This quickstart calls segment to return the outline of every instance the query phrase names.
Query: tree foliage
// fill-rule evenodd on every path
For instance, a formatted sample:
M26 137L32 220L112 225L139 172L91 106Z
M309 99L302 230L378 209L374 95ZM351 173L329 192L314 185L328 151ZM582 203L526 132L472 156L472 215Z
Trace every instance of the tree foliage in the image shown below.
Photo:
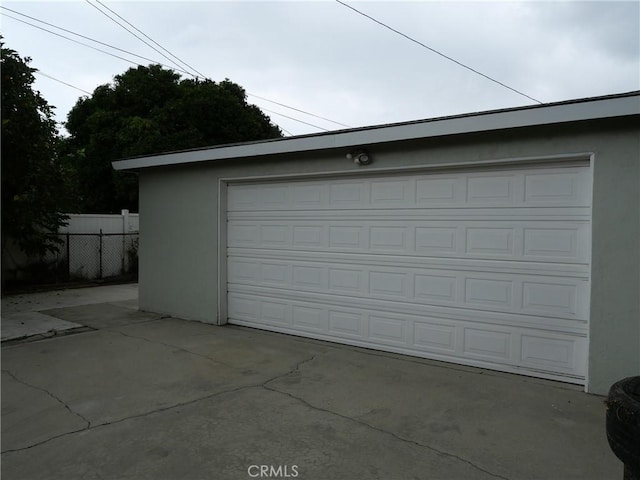
M227 79L221 82L181 79L179 74L155 64L145 67L131 68L121 75L116 76L113 83L96 87L92 96L81 98L69 113L66 127L70 135L65 144L67 157L76 170L83 211L95 213L115 213L124 208L137 212L138 204L137 177L129 173L115 172L110 163L117 159L214 145L280 137L281 132L260 109L246 102L246 94L243 88Z
M13 50L5 48L0 36L1 64L1 94L2 144L1 149L2 197L2 249L4 258L8 238L15 240L22 250L30 256L43 256L49 251L57 251L57 243L46 233L55 232L65 223L66 217L61 213L67 200L67 183L65 173L59 160L57 149L58 142L57 131L51 107L33 87L35 69L29 67L30 58L22 58Z

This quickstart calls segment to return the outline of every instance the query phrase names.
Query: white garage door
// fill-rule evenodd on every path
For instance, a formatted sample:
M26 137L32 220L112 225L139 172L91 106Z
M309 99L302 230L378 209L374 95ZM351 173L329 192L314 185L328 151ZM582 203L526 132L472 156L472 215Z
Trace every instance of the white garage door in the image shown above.
M240 183L228 185L227 241L228 265L228 319L231 323L452 362L579 383L585 383L589 305L589 285L591 180L588 166L575 166L454 171L448 173L372 176L261 183Z

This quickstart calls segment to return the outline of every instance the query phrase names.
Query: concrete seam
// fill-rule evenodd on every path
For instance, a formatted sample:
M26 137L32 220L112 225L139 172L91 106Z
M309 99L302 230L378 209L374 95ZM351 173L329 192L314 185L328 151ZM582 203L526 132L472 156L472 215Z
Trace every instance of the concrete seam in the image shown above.
M313 355L306 359L300 361L296 363L294 367L288 371L282 374L277 375L263 382L260 386L268 389L267 384L274 381L287 376L299 370L301 366L314 360L317 355Z
M113 425L137 418L141 418L162 412L189 405L221 395L228 393L232 393L246 389L261 387L261 384L252 384L218 392L184 402L167 406L150 411L99 424L68 432L54 436L34 444L21 448L2 451L1 454L12 453L30 449L44 444L59 438L77 433L87 431L92 431L102 427Z
M91 429L86 427L81 429L71 431L60 434L54 436L33 444L23 447L14 449L4 450L0 452L2 455L10 453L20 452L26 450L45 444L53 440L70 435L77 433L86 431Z
M87 428L91 428L91 422L85 417L81 414L72 410L70 406L65 402L57 396L50 391L42 387L37 386L29 383L19 378L9 370L5 369L1 371L6 373L18 382L29 387L42 391L61 404L71 413L77 416L87 423Z
M171 410L175 408L182 407L200 402L201 401L206 400L228 393L232 393L246 389L254 388L260 385L251 384L249 385L242 386L227 390L217 392L201 397L193 399L188 401L167 406L146 412L126 417L112 421L99 424L92 427L89 429L91 430L124 422L133 419L146 417L154 414Z
M301 366L314 360L316 357L315 355L298 363L293 369L286 373L272 378L262 383L262 388L277 393L287 396L301 403L314 410L330 414L359 424L374 430L391 436L398 440L418 446L432 451L440 455L452 458L467 464L476 469L493 477L505 480L509 480L508 478L489 471L477 465L472 462L457 455L443 451L431 446L409 439L402 437L395 433L372 425L358 418L347 416L334 411L315 406L307 401L288 392L282 391L268 385L269 383L298 371Z
M277 379L288 375L299 369L301 365L314 359L315 355L297 363L294 367L285 373L276 375L261 383L255 383L217 392L185 402L164 407L147 412L104 423L91 427L90 430L123 422L128 420L148 416L157 413L170 410L175 408L190 405L205 400L229 393L233 393L247 389L265 387L266 384ZM141 337L133 337L137 339Z
M395 433L375 426L356 418L341 414L337 412L312 405L312 404L301 398L286 392L281 391L263 384L262 387L267 390L285 395L296 400L314 410L330 414L360 424L378 432L386 434L391 436L398 440L415 445L419 447L428 449L440 455L452 458L467 464L476 469L493 477L505 480L509 480L508 478L484 469L470 461L457 455L443 451L431 446L423 444L414 440L408 439L400 436Z
M25 447L0 452L1 454L18 452L36 447L58 438L84 431L90 430L91 431L99 428L116 424L138 418L142 418L154 414L197 403L203 400L207 400L223 394L232 393L247 389L256 388L267 388L265 384L290 374L298 370L301 365L314 359L315 355L299 362L291 369L284 373L276 375L263 382L241 386L231 389L213 393L208 395L184 402L156 409L151 411L133 415L109 422L107 422L92 426L89 421L79 414L72 411L66 404L49 392L19 380L8 370L4 370L17 381L31 387L42 390L50 395L61 403L71 412L79 416L89 424L86 428L64 433ZM157 343L141 337L132 336L132 338L139 338L153 343ZM173 347L173 345L169 345L160 343L160 344ZM113 333L122 333L117 331ZM122 334L126 336L130 335Z
M222 365L226 367L235 369L236 368L218 360L213 359L207 356L184 348L176 345L152 340L142 336L138 336L124 333L118 330L108 328L101 331L106 331L124 336L130 338L142 340L152 344L161 345L167 347L176 349L184 352L207 360L216 364Z

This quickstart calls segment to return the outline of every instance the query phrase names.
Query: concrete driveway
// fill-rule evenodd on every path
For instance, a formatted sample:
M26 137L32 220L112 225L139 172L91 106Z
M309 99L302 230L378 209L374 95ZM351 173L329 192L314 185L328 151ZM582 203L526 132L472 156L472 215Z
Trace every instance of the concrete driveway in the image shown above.
M605 438L603 398L586 394L574 386L349 347L237 327L218 327L138 311L131 297L134 286L112 295L97 295L93 288L73 293L74 301L53 303L36 302L37 314L77 325L68 334L2 343L2 479L236 479L269 478L338 479L622 479L622 465L610 451ZM28 312L24 298L3 299L3 310Z

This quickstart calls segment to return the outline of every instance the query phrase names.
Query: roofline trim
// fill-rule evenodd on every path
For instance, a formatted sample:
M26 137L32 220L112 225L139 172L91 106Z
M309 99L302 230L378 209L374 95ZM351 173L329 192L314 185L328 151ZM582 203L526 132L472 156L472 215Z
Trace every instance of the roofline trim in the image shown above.
M369 127L255 142L168 153L127 159L112 162L114 170L134 170L143 168L272 155L362 146L384 143L471 133L590 120L610 118L640 114L640 91L617 95L591 98L580 101L564 102L454 116L435 119Z

